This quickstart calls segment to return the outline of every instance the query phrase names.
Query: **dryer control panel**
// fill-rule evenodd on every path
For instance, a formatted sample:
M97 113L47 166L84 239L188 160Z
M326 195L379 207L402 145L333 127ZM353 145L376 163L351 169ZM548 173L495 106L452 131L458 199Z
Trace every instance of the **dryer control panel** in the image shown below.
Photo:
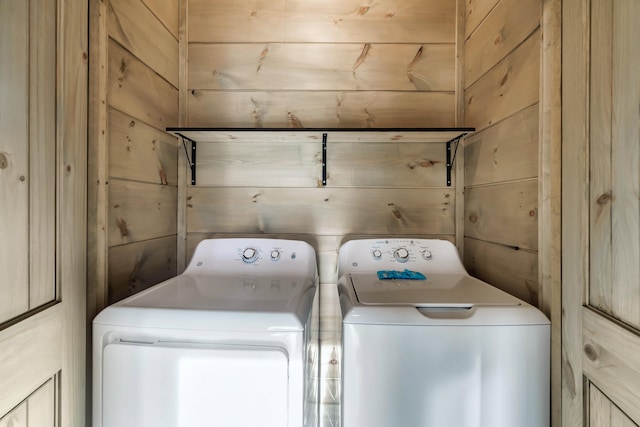
M406 269L423 272L440 273L466 273L462 264L456 247L450 241L435 239L395 239L373 239L353 240L343 244L339 251L338 268L338 277L348 273L355 273L376 272L382 270L402 270Z
M222 239L207 239L199 243L185 272L187 274L207 274L213 272L217 274L228 274L226 273L253 275L303 275L312 277L317 272L315 251L309 244L303 241L278 239L248 238L224 238Z

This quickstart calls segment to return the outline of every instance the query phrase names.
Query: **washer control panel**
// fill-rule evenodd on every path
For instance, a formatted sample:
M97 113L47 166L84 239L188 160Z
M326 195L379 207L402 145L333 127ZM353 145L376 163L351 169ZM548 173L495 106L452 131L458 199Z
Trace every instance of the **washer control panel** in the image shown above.
M456 247L450 241L435 239L364 239L350 241L342 245L339 252L338 267L338 277L348 272L376 272L382 270L402 270L406 269L425 272L452 273L465 273Z

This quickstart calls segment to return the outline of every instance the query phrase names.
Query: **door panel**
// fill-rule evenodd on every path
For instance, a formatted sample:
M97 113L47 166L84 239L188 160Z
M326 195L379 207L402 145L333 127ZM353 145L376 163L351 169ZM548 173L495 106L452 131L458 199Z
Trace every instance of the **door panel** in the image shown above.
M84 424L85 342L86 164L87 40L87 5L81 0L0 0L0 161L0 321L0 426L80 426Z
M592 383L589 386L589 405L590 409L589 414L589 421L591 426L596 427L634 427L638 426L617 407L596 387Z

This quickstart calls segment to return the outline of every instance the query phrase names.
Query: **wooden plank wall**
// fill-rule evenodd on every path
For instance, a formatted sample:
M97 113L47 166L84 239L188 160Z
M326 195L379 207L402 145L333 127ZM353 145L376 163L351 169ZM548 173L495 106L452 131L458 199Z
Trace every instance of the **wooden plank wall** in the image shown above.
M300 127L365 128L390 127L451 127L455 125L456 95L455 66L456 2L441 0L422 0L365 2L337 0L318 2L264 2L221 0L189 0L188 5L187 93L185 125L196 127ZM446 188L444 144L383 143L365 140L357 143L334 140L329 134L328 149L329 178L327 188L321 188L321 141L288 140L257 143L239 140L198 145L198 184L187 188L187 260L198 240L217 233L244 234L301 235L314 242L322 260L322 281L334 281L336 251L345 235L436 235L451 239L454 234L455 187Z
M472 274L535 305L539 304L538 261L538 235L539 105L541 0L468 0L466 10L464 60L465 125L475 127L478 131L465 141L465 186L464 263Z
M91 173L89 232L91 249L97 253L90 253L90 278L93 271L100 280L90 292L94 314L105 305L116 301L176 274L178 140L163 131L166 127L178 125L179 54L178 49L178 0L110 0L95 5L92 39L100 64L92 69L93 93L92 136L90 157Z

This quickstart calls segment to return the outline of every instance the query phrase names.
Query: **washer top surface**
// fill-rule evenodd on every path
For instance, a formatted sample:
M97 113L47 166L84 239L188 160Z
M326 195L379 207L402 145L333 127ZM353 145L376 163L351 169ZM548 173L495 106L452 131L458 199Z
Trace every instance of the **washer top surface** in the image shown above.
M189 265L183 274L163 282L108 307L95 317L94 324L106 324L130 327L168 328L210 330L300 330L304 328L317 283L317 272L315 252L309 244L301 241L270 239L209 239L201 242L196 249Z
M428 274L426 280L379 280L377 275L369 273L350 274L351 281L359 303L366 305L388 305L396 306L400 305L416 307L466 307L487 305L496 306L520 306L520 301L514 297L498 289L470 276L461 274Z

